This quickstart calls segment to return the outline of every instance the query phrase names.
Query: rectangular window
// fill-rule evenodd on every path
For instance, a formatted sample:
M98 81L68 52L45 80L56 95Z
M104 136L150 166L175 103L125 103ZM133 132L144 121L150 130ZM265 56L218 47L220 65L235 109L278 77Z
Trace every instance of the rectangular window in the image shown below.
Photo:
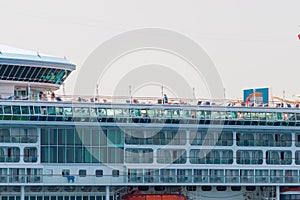
M70 175L70 170L68 169L63 169L62 172L62 176L65 177Z
M112 170L112 176L115 177L119 177L119 170Z
M103 177L103 170L96 170L95 173L96 177Z
M85 177L87 173L86 174L86 170L79 170L79 176L81 177Z
M25 147L24 150L24 162L37 162L37 148L35 147Z

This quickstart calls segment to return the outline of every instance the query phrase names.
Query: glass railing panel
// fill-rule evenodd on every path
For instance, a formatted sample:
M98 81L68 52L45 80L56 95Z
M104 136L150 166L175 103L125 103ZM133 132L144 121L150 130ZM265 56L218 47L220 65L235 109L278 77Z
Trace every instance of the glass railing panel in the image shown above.
M63 108L64 107L55 107L55 111L56 115L60 116L64 115Z
M141 117L141 110L139 109L130 109L129 112L130 112L130 116L133 117ZM109 109L107 109L108 115L109 117Z
M243 183L254 183L254 170L242 170L244 169L240 170L240 182Z
M161 169L160 172L160 182L165 183L175 183L176 181L176 170L174 169Z
M196 113L196 117L199 119L205 119L206 118L205 113L204 111L198 110Z
M172 110L164 110L163 114L165 118L172 118Z
M180 110L180 117L183 118L190 118L191 117L190 112L190 110Z
M73 116L73 111L71 107L64 107L63 110L63 115L67 117L69 117Z
M50 115L56 115L56 110L54 106L50 106L48 107L47 108L47 114Z
M225 170L225 182L228 183L239 183L240 179L239 179L240 177L239 170L232 169L229 169Z
M148 111L148 115L152 120L152 118L156 118L157 117L156 114L156 110L150 109Z
M96 108L98 109L98 113L99 117L106 117L107 116L107 112L105 108Z
M29 108L28 106L21 106L22 115L30 115Z
M211 169L210 172L210 183L224 183L225 180L224 171L223 169Z
M20 106L12 106L12 110L14 115L21 115L21 110Z
M117 117L123 117L124 116L123 113L123 109L114 109L114 116Z
M298 183L298 170L285 170L284 179L285 183Z
M284 174L283 170L270 170L270 182L273 183L283 183L284 180L283 177L284 179L283 172Z
M4 112L4 114L12 114L12 110L11 106L4 106L3 110Z
M177 169L177 183L191 183L192 181L192 170L190 169Z
M155 183L153 182L158 183L159 181L159 170L151 169L144 169L144 183Z

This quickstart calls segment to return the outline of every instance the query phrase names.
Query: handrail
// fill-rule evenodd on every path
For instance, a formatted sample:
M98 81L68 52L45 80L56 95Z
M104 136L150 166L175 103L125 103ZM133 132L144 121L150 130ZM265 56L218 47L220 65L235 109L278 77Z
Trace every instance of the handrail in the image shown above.
M272 107L299 108L300 104L300 101L295 101L283 99L278 97L274 96L274 99L267 104L257 104L247 105L240 99L222 99L200 98L168 98L167 104L163 97L148 97L138 96L134 97L124 96L113 96L103 95L99 96L83 95L60 95L42 94L44 95L37 94L30 96L17 96L10 94L0 93L0 101L27 101L50 102L70 102L74 103L78 102L83 103L99 103L122 104L132 104L169 105L190 105L205 106L244 107Z

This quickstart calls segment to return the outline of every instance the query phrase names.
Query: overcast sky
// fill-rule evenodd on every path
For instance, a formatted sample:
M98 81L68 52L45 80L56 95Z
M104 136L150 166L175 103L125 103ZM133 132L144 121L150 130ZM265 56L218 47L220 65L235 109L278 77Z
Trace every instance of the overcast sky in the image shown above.
M187 36L196 42L204 49L215 64L221 76L226 92L226 96L232 98L241 97L243 88L270 86L274 95L282 96L283 90L287 91L285 96L291 99L293 94L300 94L300 41L297 36L300 32L300 0L291 1L261 0L197 0L191 1L157 0L102 1L98 0L93 1L59 0L30 0L22 1L12 0L6 1L0 0L0 16L1 20L0 31L0 43L20 48L36 51L61 57L65 56L80 69L85 60L92 51L103 42L114 36L123 32L138 28L153 27L163 28L176 31ZM72 93L75 80L78 73L74 72L66 82L66 93Z

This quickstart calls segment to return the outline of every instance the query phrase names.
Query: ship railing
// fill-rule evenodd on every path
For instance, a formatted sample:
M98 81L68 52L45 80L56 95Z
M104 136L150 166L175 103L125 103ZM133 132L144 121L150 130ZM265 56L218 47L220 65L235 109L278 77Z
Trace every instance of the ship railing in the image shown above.
M95 175L88 175L84 176L80 175L76 175L62 176L61 174L54 175L0 175L0 185L15 184L26 184L33 185L37 184L56 185L103 185L107 184L114 185L120 185L125 184L130 185L143 184L147 185L152 184L210 184L218 185L223 184L245 184L249 185L270 184L279 184L283 185L300 184L300 176L278 175L243 175L239 176L231 175L200 175L178 176L173 175L167 176L156 175L149 177L145 176L133 177L129 177L126 175L120 175L117 177L110 175L104 175L100 177L96 177Z
M210 106L229 106L240 107L238 106L247 107L266 107L289 108L299 108L299 102L297 101L288 103L278 100L273 100L266 103L255 104L255 103L250 104L246 105L242 99L229 99L221 98L217 99L207 98L168 98L167 100L163 97L157 97L127 96L107 96L103 95L99 96L95 96L87 95L89 96L79 95L57 95L56 94L54 98L51 94L41 95L37 94L33 96L17 96L12 94L4 93L0 93L0 101L25 101L54 102L58 102L91 103L124 104L155 104L180 105L187 105Z
M79 95L57 95L53 98L50 94L39 96L41 95L27 96L14 96L16 95L2 93L0 96L0 100L4 101L9 100L13 101L15 100L40 101L44 102L45 101L50 101L61 102L59 101L68 102L94 103L105 103L122 104L126 103L129 104L173 104L177 105L181 104L196 105L207 105L211 106L216 105L224 105L232 100L224 99L212 99L204 98L200 99L190 98L168 98L167 100L162 97L143 97L113 96L104 96L106 95L99 96L95 96L87 95L89 96Z

